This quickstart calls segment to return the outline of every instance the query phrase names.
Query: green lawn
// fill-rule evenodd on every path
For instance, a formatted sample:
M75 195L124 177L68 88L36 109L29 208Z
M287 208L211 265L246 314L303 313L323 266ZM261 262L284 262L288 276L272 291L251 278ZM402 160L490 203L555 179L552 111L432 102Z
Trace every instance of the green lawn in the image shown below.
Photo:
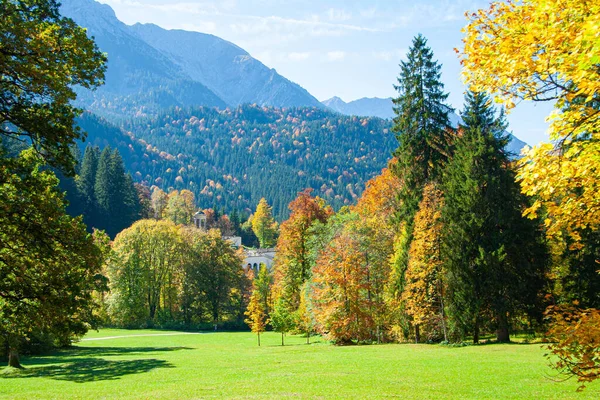
M256 336L249 333L221 333L189 334L161 331L133 331L105 329L98 332L91 332L76 348L41 357L22 358L26 370L12 374L0 374L0 397L26 399L58 398L86 398L97 399L162 398L175 399L198 398L263 398L284 397L317 398L368 398L391 397L407 398L546 399L557 398L600 399L600 382L591 385L582 393L575 393L576 381L556 382L550 378L555 374L547 367L540 344L487 345L452 348L436 345L382 345L337 347L322 341L307 346L303 337L288 337L285 348L280 346L280 335L272 333L263 334L261 348L256 346Z

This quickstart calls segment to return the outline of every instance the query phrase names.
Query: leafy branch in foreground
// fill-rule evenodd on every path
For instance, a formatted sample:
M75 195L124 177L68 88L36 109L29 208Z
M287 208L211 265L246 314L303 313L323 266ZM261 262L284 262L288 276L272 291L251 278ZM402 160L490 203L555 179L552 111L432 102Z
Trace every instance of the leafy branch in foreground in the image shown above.
M550 343L546 346L550 353L546 355L553 367L570 377L576 376L581 384L578 391L584 390L586 384L600 377L600 342L593 339L600 336L600 310L594 309L580 309L575 306L555 306L547 309L546 316L553 321L550 329L547 333L547 339Z

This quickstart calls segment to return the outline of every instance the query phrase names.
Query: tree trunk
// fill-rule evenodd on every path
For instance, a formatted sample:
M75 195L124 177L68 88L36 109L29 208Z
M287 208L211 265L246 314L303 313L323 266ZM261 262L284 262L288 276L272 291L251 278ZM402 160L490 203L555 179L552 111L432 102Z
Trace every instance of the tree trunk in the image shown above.
M260 332L257 334L258 338L258 345L260 348Z
M306 335L307 340L307 344L310 344L310 331L307 331L307 337Z
M218 304L214 304L216 305L213 305L212 315L213 319L213 324L216 325L218 324L219 318L219 309Z
M443 332L445 342L448 342L448 338L446 322L445 317L444 301L444 297L443 288L440 288L439 292L440 298L440 313ZM441 287L441 282L440 285Z
M150 321L153 321L155 316L156 310L156 306L154 304L150 304L149 309L149 317Z
M478 315L475 319L473 337L473 342L474 344L478 344L479 342L479 319Z
M497 342L503 343L507 343L511 341L510 340L508 325L508 319L506 313L500 313L498 317L498 326L496 334L497 334Z
M281 341L283 347L284 345L284 332L282 332L281 335Z
M419 325L415 325L415 342L418 343L420 342L420 332Z
M10 347L8 354L8 365L9 367L18 368L22 368L19 357L18 351L16 348Z

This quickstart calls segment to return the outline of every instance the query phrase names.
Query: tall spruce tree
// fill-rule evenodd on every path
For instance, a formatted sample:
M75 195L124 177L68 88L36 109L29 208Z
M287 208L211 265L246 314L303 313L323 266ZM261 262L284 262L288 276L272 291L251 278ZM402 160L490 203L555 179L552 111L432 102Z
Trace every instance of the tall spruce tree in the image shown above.
M402 232L399 239L395 264L392 275L391 290L397 297L401 294L404 284L404 272L408 264L408 252L412 241L413 221L421 200L425 184L438 179L450 153L451 127L448 115L452 108L445 104L448 94L444 93L444 86L441 80L441 65L433 59L433 53L428 46L425 37L420 34L415 37L407 55L407 60L400 63L401 70L398 79L398 84L394 86L399 96L393 100L395 116L392 129L396 134L399 144L394 154L398 161L393 166L393 171L403 183L399 194L401 206L397 211L398 221L401 225Z
M84 215L84 219L87 224L91 222L90 218L93 218L93 214L96 210L95 189L95 184L100 152L98 146L90 146L88 145L85 150L78 175L76 179L76 183L78 195L80 202L80 212Z
M107 146L102 152L99 157L95 182L94 191L97 207L97 217L94 221L94 226L101 229L105 229L108 234L112 237L125 228L129 227L138 218L138 211L139 203L132 179L126 175L121 156L117 150L111 151L111 148Z
M111 173L111 149L108 145L102 151L99 157L97 167L96 178L94 184L94 196L95 196L99 220L108 222L111 209L112 184ZM95 225L98 221L94 221Z
M428 46L425 37L419 34L415 37L407 55L407 61L402 61L398 84L394 86L399 96L393 100L395 115L393 129L400 144L394 155L399 159L394 171L404 182L402 215L403 219L412 219L418 207L424 184L439 177L443 165L448 158L451 126L448 115L452 109L445 103L449 94L444 93L444 86L441 80L441 65L433 59L433 53Z
M447 272L449 316L457 339L469 334L473 335L473 340L476 344L484 327L496 329L498 341L509 341L509 316L517 313L533 315L540 305L539 293L543 285L546 262L546 254L536 222L523 217L522 212L527 203L515 179L508 155L504 150L508 139L504 134L506 126L502 112L497 118L489 98L483 94L467 92L465 109L462 115L461 134L456 143L455 152L446 169L443 184L445 200L442 212L443 229L442 234L442 256Z
M138 190L133 181L133 179L129 173L126 173L124 181L124 191L123 204L124 208L123 212L124 220L123 219L124 224L123 228L129 227L134 222L142 218L142 198L140 198Z

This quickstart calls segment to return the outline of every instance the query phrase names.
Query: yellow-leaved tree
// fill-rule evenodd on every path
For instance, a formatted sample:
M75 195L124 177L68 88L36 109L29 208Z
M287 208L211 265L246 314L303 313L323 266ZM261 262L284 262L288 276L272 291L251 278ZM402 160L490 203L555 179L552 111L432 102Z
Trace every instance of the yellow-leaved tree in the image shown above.
M270 248L274 246L276 242L277 233L278 229L278 225L272 215L272 209L267 202L265 198L261 198L254 214L251 218L252 229L259 240L260 246L262 248Z
M269 318L270 310L272 307L270 294L271 294L272 277L265 264L261 263L258 275L252 282L252 291L248 305L244 314L248 317L245 322L257 336L258 340L258 346L260 346L260 334L265 331L266 327L270 322Z
M433 184L429 184L424 187L423 198L415 218L414 237L410 246L408 266L405 275L405 286L402 298L406 305L406 313L411 316L415 331L415 341L419 343L422 333L428 340L436 340L441 337L448 341L444 311L444 286L442 269L443 263L441 256L441 237L442 223L441 218L442 192Z
M492 3L489 8L468 14L469 23L465 28L464 48L460 55L466 83L475 91L495 93L497 101L502 103L510 110L519 100L555 101L555 110L549 117L551 143L543 143L526 152L520 162L519 177L524 193L534 197L533 205L525 211L532 217L544 215L549 240L568 245L569 250L590 252L596 266L600 262L597 249L586 249L593 241L585 239L591 235L597 236L600 224L600 76L600 2L584 0L524 0ZM576 329L580 323L600 325L600 314L590 309L570 313L568 309L555 309L552 313L555 323L551 329L551 337L558 341L548 347L560 359L554 366L577 376L582 384L600 377L600 331Z

